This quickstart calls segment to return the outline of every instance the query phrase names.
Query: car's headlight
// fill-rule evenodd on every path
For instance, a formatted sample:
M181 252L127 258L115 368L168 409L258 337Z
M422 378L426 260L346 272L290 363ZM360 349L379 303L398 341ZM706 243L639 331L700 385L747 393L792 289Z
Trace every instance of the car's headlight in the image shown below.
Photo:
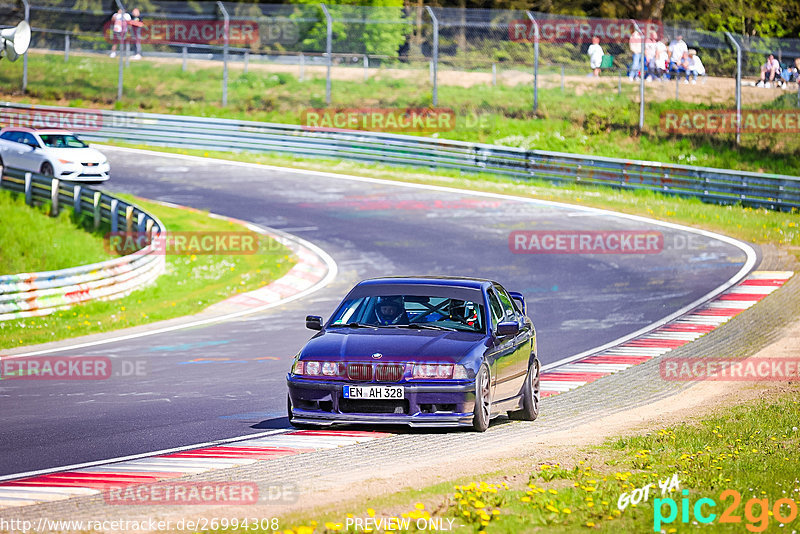
M447 364L414 364L412 372L412 378L417 379L467 379L467 372L465 367L461 365Z
M343 376L345 373L346 365L341 362L335 362L327 361L323 362L317 361L309 361L297 360L294 364L292 370L293 374L305 376L330 376L328 377Z

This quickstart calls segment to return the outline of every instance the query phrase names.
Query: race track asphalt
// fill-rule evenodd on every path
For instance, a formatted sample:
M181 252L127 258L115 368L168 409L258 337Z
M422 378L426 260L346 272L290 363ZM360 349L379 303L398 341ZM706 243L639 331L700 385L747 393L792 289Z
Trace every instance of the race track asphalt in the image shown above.
M387 275L464 275L495 279L511 290L523 291L539 337L539 355L543 363L551 363L629 334L682 308L722 284L739 271L747 258L740 248L709 237L629 219L564 206L381 183L288 172L253 166L233 166L217 161L180 159L108 148L114 176L105 188L204 209L293 233L321 247L335 259L340 273L332 284L305 299L235 320L58 353L62 355L107 356L119 372L125 362L141 362L144 376L116 376L104 381L4 381L0 387L4 418L0 434L0 476L165 449L287 426L285 376L290 360L312 333L303 327L305 314L328 316L343 294L359 279ZM518 254L509 249L509 233L515 230L651 230L663 233L663 251L653 254Z

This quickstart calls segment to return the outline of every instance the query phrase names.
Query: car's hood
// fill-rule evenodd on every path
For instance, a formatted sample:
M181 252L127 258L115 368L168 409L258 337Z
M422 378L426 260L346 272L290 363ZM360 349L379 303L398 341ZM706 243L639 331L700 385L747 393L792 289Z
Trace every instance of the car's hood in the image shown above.
M86 163L101 163L106 161L106 157L100 152L93 148L44 148L45 152L49 155L56 158L63 159L75 162Z
M417 330L386 328L357 328L338 327L329 329L311 339L303 349L301 355L302 359L323 360L389 362L404 362L431 361L455 363L461 360L472 349L486 342L484 335L474 333L426 330ZM381 354L381 358L372 358L375 353Z

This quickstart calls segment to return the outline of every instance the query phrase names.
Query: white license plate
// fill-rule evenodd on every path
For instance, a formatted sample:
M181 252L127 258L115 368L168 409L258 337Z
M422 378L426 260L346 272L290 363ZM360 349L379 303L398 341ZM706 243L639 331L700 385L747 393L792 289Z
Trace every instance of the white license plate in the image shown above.
M397 399L404 399L404 388L401 386L343 386L343 397L350 399L365 399L374 400Z

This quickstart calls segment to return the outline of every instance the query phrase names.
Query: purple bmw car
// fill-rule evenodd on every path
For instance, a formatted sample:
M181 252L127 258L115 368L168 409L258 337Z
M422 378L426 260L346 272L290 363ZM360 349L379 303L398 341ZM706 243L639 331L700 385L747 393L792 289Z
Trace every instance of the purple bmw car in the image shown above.
M319 331L295 357L288 377L288 418L294 426L346 424L404 424L412 426L470 426L481 432L487 429L491 419L505 412L513 419L534 420L538 416L540 371L534 326L525 314L525 303L521 294L506 291L500 284L489 280L466 278L432 277L400 278L388 277L362 281L347 294L327 323L317 316L307 316L306 327Z

